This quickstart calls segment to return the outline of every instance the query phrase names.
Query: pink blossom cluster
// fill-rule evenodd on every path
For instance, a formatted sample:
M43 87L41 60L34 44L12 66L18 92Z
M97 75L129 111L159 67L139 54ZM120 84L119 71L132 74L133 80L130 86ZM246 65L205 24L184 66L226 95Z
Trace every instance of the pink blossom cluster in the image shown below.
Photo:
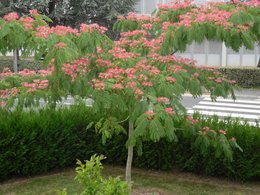
M36 9L33 9L28 12L33 16L39 16L40 15Z
M7 21L8 22L14 21L19 19L19 17L18 13L14 12L10 12L12 13L9 13L3 16L3 19Z
M151 20L151 17L146 15L140 15L133 12L130 12L126 17L127 20L141 22L146 22Z
M34 19L31 17L21 17L19 20L19 21L23 26L26 30L33 30L34 27L33 26Z
M132 30L134 31L123 32L121 33L121 37L126 38L139 35L143 36L147 36L149 34L144 30Z
M200 132L205 135L209 133L210 132L211 132L215 133L216 131L212 129L211 130L208 126L204 126L199 132Z
M17 95L19 91L15 86L14 88L2 90L0 90L0 95L1 99L6 99L13 96Z
M44 38L48 38L50 35L54 34L60 36L65 36L69 34L77 36L79 35L79 31L76 29L70 28L72 27L60 26L59 25L54 27L45 26L41 26L36 28L36 31L35 36L37 37Z
M153 24L151 23L145 23L147 24L142 24L142 28L148 30L152 30L153 28Z
M71 80L75 80L78 75L81 75L87 72L88 71L88 67L89 63L90 63L89 58L82 58L78 60L77 60L72 64L63 64L62 69L66 75L70 76L73 79Z
M166 104L169 104L170 102L169 98L165 97L158 97L157 100L158 103L162 103L162 102Z
M8 98L16 96L19 92L19 91L15 86L14 88L2 90L0 90L0 106L3 110L5 108L7 103L6 101Z
M39 75L44 77L51 74L53 72L49 69L45 70L40 70L39 69L38 74L41 74Z
M181 1L183 2L177 1L177 2L178 3L172 2L165 4L158 4L158 9L159 7L160 11L165 11L176 10L189 8L192 4L192 1Z
M33 70L25 69L21 71L20 70L18 74L23 77L28 77L37 75L35 74L37 73Z
M200 120L195 119L191 116L187 116L187 118L186 118L188 122L189 122L194 125L200 122L198 121Z
M195 24L209 22L215 23L217 25L221 25L227 28L233 27L232 26L232 24L228 22L228 21L232 15L232 12L227 11L219 9L218 7L212 6L213 7L195 8L191 11L193 12L188 12L185 14L179 16L180 20L181 21L177 23L174 25L180 26L185 25L183 26L190 27L193 23Z
M176 74L182 72L188 72L188 70L179 65L173 65L168 67L168 71L172 72Z
M172 83L172 84L176 82L176 78L169 76L168 76L164 79L170 83Z
M152 110L148 110L144 113L149 117L150 120L152 116L153 117L156 113Z
M176 114L173 108L169 107L167 107L167 109L166 107L164 111L168 114L171 115L175 115Z
M8 68L4 68L3 72L1 73L0 74L1 77L13 76L15 74Z
M111 66L111 62L107 60L106 60L99 58L101 59L96 59L95 61L95 65L98 67L110 67Z
M49 81L47 80L34 79L32 83L24 82L22 84L23 88L24 87L29 89L25 92L28 93L38 90L36 89L46 89L48 87Z
M118 47L113 48L115 49L109 50L109 54L110 53L117 59L121 59L126 60L124 59L134 58L138 56L138 54L130 52L127 52L125 49Z
M80 32L84 32L82 33L86 32L90 33L94 31L94 30L100 33L100 34L104 34L108 29L105 27L99 25L95 23L93 24L87 24L89 25L85 24L81 24L80 28Z
M68 45L62 42L59 42L55 44L54 47L57 48L61 49L67 46Z
M102 81L98 79L93 79L92 82L92 84L94 88L95 89L100 91L104 91L105 89L105 82Z

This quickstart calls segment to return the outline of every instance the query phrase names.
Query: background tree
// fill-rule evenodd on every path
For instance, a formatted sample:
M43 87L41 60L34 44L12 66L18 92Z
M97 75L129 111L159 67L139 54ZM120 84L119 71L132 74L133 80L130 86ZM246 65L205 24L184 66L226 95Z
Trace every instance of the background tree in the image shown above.
M17 12L22 15L28 14L30 9L37 9L39 13L43 14L47 16L53 20L53 25L64 25L68 26L77 27L82 23L97 23L100 25L108 27L112 27L113 23L115 22L118 15L123 15L131 11L134 11L134 6L137 0L78 0L25 0L21 1L17 0L8 1L4 0L0 2L1 13L0 11L1 16L11 11Z

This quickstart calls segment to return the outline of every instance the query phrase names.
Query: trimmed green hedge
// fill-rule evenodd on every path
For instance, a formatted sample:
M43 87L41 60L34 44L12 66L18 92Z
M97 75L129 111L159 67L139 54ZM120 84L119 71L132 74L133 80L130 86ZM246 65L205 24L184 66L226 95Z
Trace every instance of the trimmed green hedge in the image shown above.
M243 68L221 68L221 72L229 79L232 80L236 80L238 85L242 87L250 88L251 87L260 87L260 68L251 68L245 67Z
M126 136L122 135L112 138L106 145L102 145L100 136L96 135L94 130L85 130L90 122L98 118L92 114L89 109L83 106L73 106L69 109L63 109L58 111L47 109L37 112L16 112L6 113L0 112L0 180L4 180L14 176L26 176L49 171L53 169L58 169L73 165L75 165L76 159L85 160L95 153L107 155L107 162L116 165L125 165L127 154L125 144ZM243 153L237 150L234 153L234 161L230 164L223 159L215 157L214 152L210 151L204 156L197 150L193 146L194 140L191 138L185 138L180 131L178 133L179 143L170 143L164 140L156 143L150 142L143 143L143 156L134 156L134 166L147 169L168 170L176 169L208 175L224 177L242 181L249 180L260 180L260 128L241 125L236 122L217 122L217 119L207 119L202 123L215 129L228 129L228 137L236 136L238 142L244 151Z

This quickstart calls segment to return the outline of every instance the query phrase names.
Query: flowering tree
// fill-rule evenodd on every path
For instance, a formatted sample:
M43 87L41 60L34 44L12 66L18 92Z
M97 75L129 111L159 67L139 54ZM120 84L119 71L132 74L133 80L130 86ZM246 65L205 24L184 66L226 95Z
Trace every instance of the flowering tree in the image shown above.
M243 45L248 49L253 49L254 43L260 41L260 11L259 6L260 4L258 0L253 0L246 2L235 1L228 3L219 2L217 3L208 3L205 5L197 7L192 1L187 0L180 3L159 4L158 8L153 17L144 16L138 17L133 13L131 13L126 17L120 17L118 22L115 24L115 28L124 31L140 29L148 29L151 35L162 39L163 43L163 47L161 49L161 54L165 55L179 51L182 52L186 50L186 46L192 43L192 41L201 42L205 39L220 41L225 43L227 47L230 47L236 51Z
M25 16L21 17L20 18L18 14L13 12L6 15L2 18L0 20L0 29L1 27L0 36L0 51L2 54L6 54L6 52L14 51L14 70L17 74L17 49L22 49L23 54L29 54L34 46L32 31L38 27L41 26L47 25L46 21L45 20L49 21L51 20L44 16L40 16L35 10L30 11L30 16Z
M39 54L47 51L46 62L50 64L50 70L40 71L38 75L30 71L25 71L16 76L8 70L1 74L0 87L3 110L13 105L11 99L18 97L21 108L26 104L33 104L35 98L45 97L50 102L56 102L62 97L69 95L87 98L91 97L94 101L92 110L101 116L100 120L95 126L96 130L101 133L104 141L119 133L124 132L128 134L128 153L126 169L126 179L131 187L131 170L134 146L140 149L143 141L148 140L157 141L164 137L171 141L177 141L176 126L182 118L188 119L182 131L196 138L196 146L204 152L211 147L215 148L217 157L223 154L225 158L232 161L232 148L238 148L235 138L227 139L225 130L213 130L199 125L198 121L191 117L187 117L185 109L180 102L182 95L188 91L195 97L202 95L203 90L209 91L213 100L218 96L226 97L230 94L234 97L233 84L236 82L227 80L216 68L202 67L197 67L193 60L181 58L171 55L174 50L183 50L190 40L195 39L190 32L188 41L179 40L178 29L184 30L188 27L181 23L181 18L194 8L196 13L207 8L197 8L188 3L178 3L160 8L156 16L151 17L129 14L126 18L122 17L115 27L128 32L121 32L121 39L111 46L109 39L103 35L105 29L96 25L82 25L80 31L66 27L39 27L35 32L35 40L39 43L38 50ZM208 4L209 8L223 6L233 14L234 5ZM243 7L247 10L256 9L252 6L242 3L234 6ZM253 30L255 24L250 24L250 32L254 37L258 34ZM122 123L128 121L128 130L123 128ZM172 6L171 11L162 11ZM196 22L191 22L191 26L196 26ZM205 22L217 26L215 22ZM164 20L169 20L169 26ZM184 31L182 36L186 37Z

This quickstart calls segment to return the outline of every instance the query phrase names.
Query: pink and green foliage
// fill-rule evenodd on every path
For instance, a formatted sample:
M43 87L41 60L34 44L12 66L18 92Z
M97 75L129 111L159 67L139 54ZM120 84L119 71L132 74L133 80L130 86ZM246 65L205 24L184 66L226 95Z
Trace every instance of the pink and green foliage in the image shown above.
M227 80L216 68L202 67L197 67L193 60L182 58L167 54L172 53L172 47L177 50L182 50L193 40L201 40L205 38L209 38L209 34L193 33L200 26L204 30L210 26L217 31L222 28L225 22L230 23L229 18L236 17L234 13L240 13L239 9L251 10L247 13L260 11L251 5L241 4L211 4L207 7L197 8L189 3L185 2L166 6L161 6L156 15L151 17L129 14L126 19L121 18L115 27L128 32L123 32L120 39L112 44L104 34L105 29L96 25L82 25L80 30L59 26L55 27L41 26L32 31L33 39L38 47L34 48L39 57L46 52L45 63L49 65L49 69L35 72L27 70L15 75L6 69L0 76L0 82L1 106L5 109L12 107L14 100L18 98L18 104L22 107L26 105L35 104L35 100L44 99L55 103L63 97L70 95L85 98L93 98L93 112L99 113L101 117L100 121L95 125L97 131L103 135L103 142L120 132L126 132L121 123L127 121L129 125L128 134L128 156L126 176L129 183L131 180L131 168L133 153L133 147L137 146L140 150L142 141L149 140L157 141L162 138L166 138L172 141L177 141L176 130L176 125L182 118L186 117L186 111L180 102L183 94L189 92L195 97L202 95L204 90L209 91L213 100L219 96L226 97L231 94L234 98L233 84L236 82ZM232 160L232 148L239 148L234 137L231 141L226 138L224 130L211 130L206 127L199 127L196 120L187 116L187 126L182 130L196 139L196 145L203 151L211 147L215 148L218 156L223 154L228 160ZM244 26L234 36L240 41L246 32ZM222 13L216 21L210 19L215 13L218 8ZM220 31L225 38L225 33L232 31L233 27ZM206 14L204 20L199 15L200 11ZM247 28L256 28L249 21ZM252 34L254 40L254 30L247 32ZM188 20L190 25L185 25ZM242 43L247 43L242 39ZM223 16L226 20L222 21Z
M35 45L34 38L34 37L32 33L35 29L41 26L45 26L48 24L44 21L50 22L51 20L45 16L41 15L38 14L36 10L32 10L28 16L24 16L20 17L17 13L10 13L6 15L2 18L0 20L0 52L4 54L18 48L21 48L24 54L28 54L34 50L32 49L36 47Z
M187 0L180 3L172 3L160 5L158 9L152 17L136 15L137 14L131 13L125 17L120 17L118 22L115 24L115 28L121 31L128 31L146 29L151 35L162 39L163 43L163 46L160 51L161 54L165 55L179 51L185 51L187 45L192 43L192 41L201 42L205 39L221 41L225 42L226 46L230 47L236 51L243 45L248 49L252 49L255 42L259 42L260 38L260 11L259 7L260 5L258 0L252 0L248 2L242 2L238 1L227 3L223 2L211 3L201 6L197 6L191 1Z

